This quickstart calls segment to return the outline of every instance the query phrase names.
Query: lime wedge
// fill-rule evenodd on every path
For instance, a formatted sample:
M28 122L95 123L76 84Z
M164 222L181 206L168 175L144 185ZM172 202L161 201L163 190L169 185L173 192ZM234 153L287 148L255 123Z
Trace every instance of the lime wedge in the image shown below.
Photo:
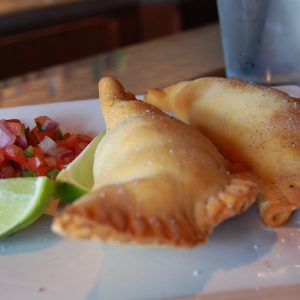
M46 177L29 177L23 178L0 179L0 237L6 236L30 225L39 218L47 207L55 189L55 182Z
M56 196L62 200L69 201L73 201L86 193L92 188L93 184L93 171L94 154L97 147L101 140L105 134L105 131L103 131L93 139L93 140L82 152L78 157L74 160L64 169L60 172L56 178Z

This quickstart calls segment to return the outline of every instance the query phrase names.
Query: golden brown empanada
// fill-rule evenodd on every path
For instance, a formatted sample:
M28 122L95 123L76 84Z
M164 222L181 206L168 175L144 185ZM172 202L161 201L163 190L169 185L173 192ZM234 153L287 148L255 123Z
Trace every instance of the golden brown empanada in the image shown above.
M94 186L91 192L66 208L54 219L53 230L57 233L75 238L100 239L107 241L190 247L205 242L213 227L222 221L247 209L255 200L257 193L257 185L249 174L230 174L229 166L213 144L197 130L167 115L151 105L133 98L130 94L126 94L122 86L114 79L107 77L101 80L99 85L101 104L107 128L107 133L100 143L96 151L94 165Z
M248 83L233 79L215 78L202 78L191 81L181 82L161 90L157 89L150 89L145 101L172 112L183 121L199 129L217 145L223 155L233 162L244 164L262 180L262 192L258 202L260 213L265 223L271 226L280 225L288 219L293 210L300 207L300 107L296 100L277 90Z

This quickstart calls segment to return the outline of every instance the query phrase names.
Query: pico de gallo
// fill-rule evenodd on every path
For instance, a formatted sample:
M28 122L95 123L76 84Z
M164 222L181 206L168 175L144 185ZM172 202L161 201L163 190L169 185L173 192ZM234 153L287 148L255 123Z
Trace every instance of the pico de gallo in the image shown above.
M34 127L30 128L24 124L18 119L4 119L0 120L0 178L5 178L33 176L47 176L54 180L60 170L76 158L87 145L91 142L92 138L88 136L80 134L63 133L60 128L58 123L47 116L40 116L34 119L35 123Z

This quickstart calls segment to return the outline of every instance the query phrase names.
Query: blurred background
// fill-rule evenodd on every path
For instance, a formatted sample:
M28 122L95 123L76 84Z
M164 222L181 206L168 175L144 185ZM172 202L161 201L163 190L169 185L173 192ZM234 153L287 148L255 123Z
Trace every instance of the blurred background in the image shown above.
M4 79L44 68L97 54L103 52L146 41L151 40L211 23L217 21L218 17L216 4L215 0L163 0L157 1L149 0L21 0L0 0L0 79Z

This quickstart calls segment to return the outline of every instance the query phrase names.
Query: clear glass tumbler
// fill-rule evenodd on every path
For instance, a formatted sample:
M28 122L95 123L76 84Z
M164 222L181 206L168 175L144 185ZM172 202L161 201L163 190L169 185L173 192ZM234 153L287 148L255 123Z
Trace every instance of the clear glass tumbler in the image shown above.
M273 85L282 84L300 84L300 0L218 0L218 8L222 37L224 57L227 77L233 77L256 83Z

